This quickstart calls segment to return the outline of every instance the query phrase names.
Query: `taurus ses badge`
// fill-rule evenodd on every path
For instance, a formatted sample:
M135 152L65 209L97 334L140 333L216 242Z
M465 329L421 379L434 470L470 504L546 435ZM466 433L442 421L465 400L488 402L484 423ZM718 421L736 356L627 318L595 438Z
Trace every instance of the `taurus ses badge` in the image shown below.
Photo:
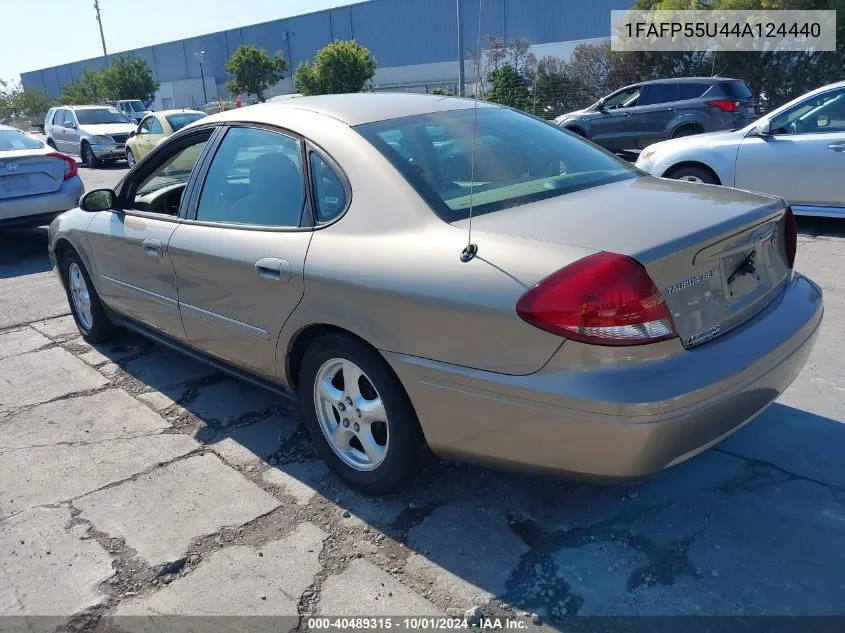
M754 250L745 257L743 261L727 279L727 284L732 284L736 278L747 274L753 276L756 272L756 268L754 260L756 256L756 250Z

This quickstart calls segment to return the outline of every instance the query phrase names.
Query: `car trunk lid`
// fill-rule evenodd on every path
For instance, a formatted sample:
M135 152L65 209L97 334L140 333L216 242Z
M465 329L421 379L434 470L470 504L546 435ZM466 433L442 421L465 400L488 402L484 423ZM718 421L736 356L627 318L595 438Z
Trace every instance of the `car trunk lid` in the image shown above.
M516 236L627 255L639 261L645 268L663 296L684 346L691 347L716 337L742 324L760 311L777 295L790 272L784 239L785 205L782 200L720 187L645 177L640 177L472 218L474 230ZM458 227L468 227L468 220L455 223ZM478 238L479 250L483 251L483 238Z
M6 199L51 193L59 190L63 182L67 163L62 159L40 151L22 150L0 153L0 199Z

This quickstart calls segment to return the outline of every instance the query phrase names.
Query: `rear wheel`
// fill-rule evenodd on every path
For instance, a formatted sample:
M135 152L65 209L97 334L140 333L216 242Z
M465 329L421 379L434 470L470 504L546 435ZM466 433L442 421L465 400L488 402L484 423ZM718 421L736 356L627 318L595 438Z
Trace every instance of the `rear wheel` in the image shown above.
M81 145L81 151L80 153L83 163L92 168L98 168L103 162L98 158L97 158L89 144L87 142L83 141Z
M718 178L710 171L702 167L690 165L673 170L668 174L668 178L691 182L720 185Z
M332 334L318 339L308 348L302 361L298 391L305 426L321 457L335 473L353 487L366 494L373 495L385 494L399 487L417 465L423 440L416 414L401 384L378 354L362 343L347 336Z
M71 311L78 328L85 341L92 344L100 343L114 337L118 330L110 321L81 259L75 251L68 251L62 259L61 268L65 283L65 287Z
M691 126L687 126L679 128L672 133L671 138L677 138L695 135L699 134L701 131L697 127Z

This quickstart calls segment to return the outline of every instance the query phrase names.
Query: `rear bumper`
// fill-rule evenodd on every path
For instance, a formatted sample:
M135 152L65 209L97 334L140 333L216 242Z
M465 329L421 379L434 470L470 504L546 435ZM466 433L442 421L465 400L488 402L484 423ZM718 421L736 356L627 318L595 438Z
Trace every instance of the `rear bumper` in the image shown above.
M414 405L431 449L440 456L494 466L553 472L591 479L617 481L641 478L691 458L727 437L757 416L789 386L800 373L813 348L823 314L822 291L806 277L796 274L778 298L747 324L697 348L685 351L676 340L632 351L629 359L613 363L601 362L603 352L568 340L542 371L526 376L510 376L483 372L387 353L387 358L405 386Z
M0 226L7 227L38 226L49 224L52 219L61 213L77 206L80 198L84 193L84 186L80 178L77 176L64 182L59 190L53 193L18 197L4 200L0 200Z

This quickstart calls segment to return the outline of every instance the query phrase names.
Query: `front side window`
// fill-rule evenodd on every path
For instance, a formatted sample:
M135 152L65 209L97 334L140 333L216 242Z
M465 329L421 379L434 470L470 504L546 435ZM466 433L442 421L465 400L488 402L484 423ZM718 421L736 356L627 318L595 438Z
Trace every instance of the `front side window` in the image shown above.
M115 123L132 123L125 115L115 108L88 108L75 111L80 125L91 125Z
M845 131L845 89L839 89L819 95L804 101L775 117L771 120L771 129L774 134L811 134L841 132Z
M301 164L301 146L298 140L280 133L254 128L233 128L227 132L211 163L201 192L196 218L199 221L279 228L299 227L305 204L305 194Z
M607 99L604 103L604 109L611 109L636 106L641 93L641 87L634 87L615 94Z
M144 119L139 127L139 134L150 134L153 121L155 117L148 117Z
M154 135L160 135L164 133L163 127L157 117L151 117L151 124L150 133Z
M211 135L211 131L205 131L161 156L158 163L143 178L136 191L132 208L140 210L177 215L182 195L192 172L198 161Z
M471 199L474 214L491 212L618 181L640 177L639 172L630 164L571 135L561 129L532 117L508 109L484 107L477 112L477 131L474 125L474 109L448 111L389 120L357 126L356 130L392 163L441 218L450 223L468 217ZM476 140L475 157L473 162L473 136Z

